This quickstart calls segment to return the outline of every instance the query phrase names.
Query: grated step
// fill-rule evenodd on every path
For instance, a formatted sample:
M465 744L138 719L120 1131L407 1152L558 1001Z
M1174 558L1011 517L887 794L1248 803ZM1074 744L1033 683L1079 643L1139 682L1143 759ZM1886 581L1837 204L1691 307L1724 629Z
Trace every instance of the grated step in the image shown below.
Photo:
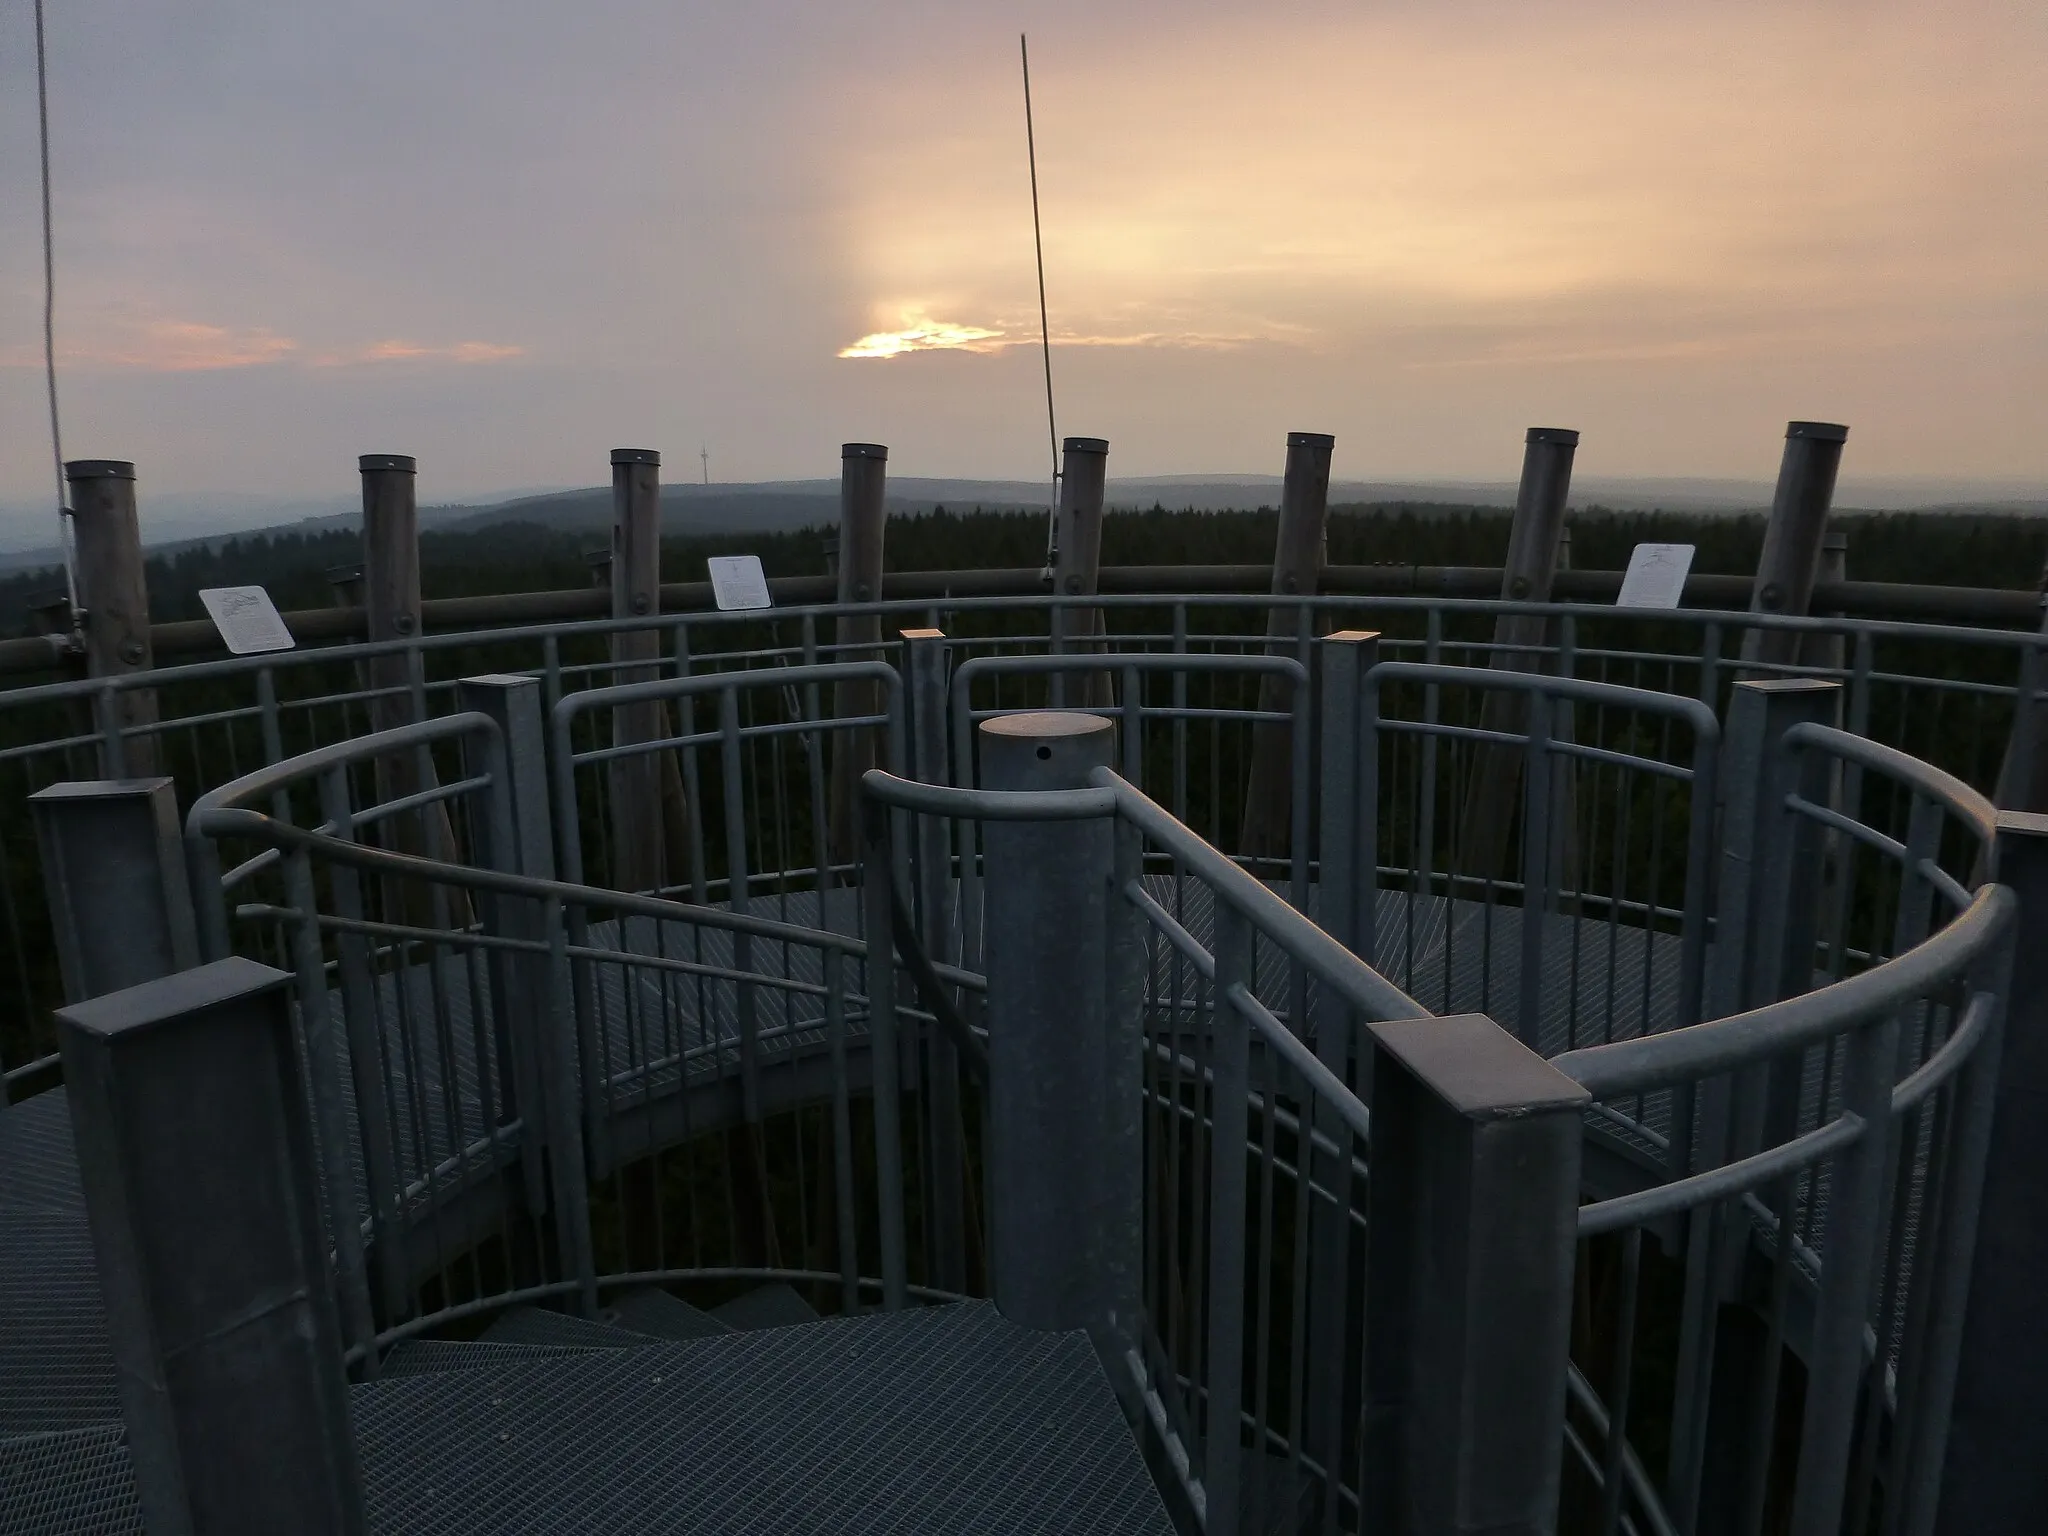
M821 1315L786 1282L773 1282L759 1287L713 1309L712 1316L739 1330L749 1331L784 1327L819 1321Z
M377 1380L431 1372L488 1367L520 1360L582 1354L600 1346L568 1344L505 1343L482 1340L461 1341L425 1338L405 1340L394 1346L381 1363Z
M0 1536L145 1536L122 1424L117 1422L72 1430L0 1439Z
M370 1531L439 1536L592 1536L624 1530L706 1533L829 1531L850 1536L964 1536L1078 1529L1107 1536L1171 1536L1173 1530L1086 1335L1023 1330L981 1303L854 1317L685 1342L509 1358L491 1369L431 1372L362 1384L350 1389ZM140 1534L132 1473L119 1425L0 1443L0 1536Z
M735 1331L735 1324L697 1308L661 1289L651 1287L629 1293L602 1316L602 1320L616 1327L653 1338L676 1341L713 1337Z
M604 1349L623 1349L647 1342L646 1336L601 1322L530 1306L521 1306L501 1314L479 1337L482 1342L497 1344L526 1344L565 1345Z

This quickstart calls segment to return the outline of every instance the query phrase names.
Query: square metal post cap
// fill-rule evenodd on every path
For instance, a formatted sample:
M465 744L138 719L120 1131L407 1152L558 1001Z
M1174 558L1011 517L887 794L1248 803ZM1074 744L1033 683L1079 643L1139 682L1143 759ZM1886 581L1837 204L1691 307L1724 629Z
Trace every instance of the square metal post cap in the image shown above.
M95 1039L108 1040L156 1027L199 1012L289 986L291 974L242 957L233 956L59 1009L54 1015L61 1025Z

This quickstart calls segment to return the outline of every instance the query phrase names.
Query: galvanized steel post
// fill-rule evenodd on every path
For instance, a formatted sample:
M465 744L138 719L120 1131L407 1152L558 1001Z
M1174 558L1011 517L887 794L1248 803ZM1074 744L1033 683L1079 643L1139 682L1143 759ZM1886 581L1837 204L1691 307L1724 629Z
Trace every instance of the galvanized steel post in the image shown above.
M1591 1095L1480 1014L1367 1024L1378 1055L1372 1088L1373 1173L1369 1195L1365 1367L1363 1527L1418 1536L1439 1532L1550 1533L1557 1517L1576 1248L1583 1110Z
M76 580L89 675L104 680L152 669L153 656L145 561L140 538L133 462L79 459L65 464L76 546ZM109 778L143 778L156 773L157 755L154 738L123 734L158 722L157 696L149 689L121 689L102 696L97 723L102 740L100 771Z
M1721 799L1713 942L1706 982L1705 1018L1722 1018L1799 990L1797 956L1803 953L1809 983L1818 913L1819 827L1803 816L1787 827L1784 798L1815 765L1794 764L1779 750L1786 732L1800 723L1826 723L1834 718L1842 685L1823 679L1778 678L1738 680L1729 699L1719 778ZM1760 1366L1757 1330L1743 1325L1746 1314L1725 1317L1723 1302L1734 1294L1734 1268L1746 1252L1746 1216L1701 1208L1687 1218L1685 1299L1681 1316L1670 1459L1674 1509L1683 1524L1711 1485L1724 1490L1744 1485L1751 1439L1741 1418L1751 1407L1744 1392L1714 1391L1714 1382L1748 1381ZM1698 1084L1678 1116L1690 1129L1680 1129L1678 1152L1690 1155L1693 1167L1711 1167L1760 1147L1772 1099L1772 1075L1758 1069L1738 1083L1723 1075Z
M1376 875L1367 846L1368 823L1378 810L1359 793L1372 778L1361 773L1361 755L1377 749L1366 718L1364 680L1379 659L1379 633L1346 629L1323 638L1318 715L1320 744L1319 815L1316 843L1319 866L1319 925L1353 952L1362 953L1366 919L1376 898ZM1317 1342L1308 1362L1304 1452L1327 1467L1340 1456L1345 1375L1357 1352L1352 1337L1352 1207L1354 1195L1352 1135L1320 1097L1315 1097L1315 1129L1336 1148L1332 1154L1310 1149L1311 1181L1330 1197L1311 1201L1309 1337ZM1367 1051L1352 1074L1357 1024L1351 1010L1321 991L1313 1026L1318 1060L1369 1099L1371 1055Z
M657 678L663 638L653 622L660 612L660 568L659 452L626 448L611 451L613 506L611 578L612 616L615 620L646 619L648 628L616 631L610 637L614 684L649 682ZM614 759L607 766L610 795L611 886L628 891L648 891L665 885L660 753L645 752ZM612 726L615 746L659 740L666 736L664 705L657 699L614 708Z
M882 592L886 514L886 445L847 442L842 445L841 519L838 550L837 600L841 607L879 602ZM858 782L862 773L876 765L875 728L865 726L839 729L832 735L832 858L840 864L852 862L858 837ZM878 614L844 615L837 620L833 661L878 658L882 623ZM880 693L872 681L850 680L834 684L833 716L842 719L876 715L880 710Z
M966 1172L961 1104L961 1075L957 1050L943 1029L923 1031L926 1152L932 1174L931 1203L926 1228L934 1285L958 1294L966 1290L965 1182ZM912 777L924 783L949 784L947 707L951 664L948 641L939 629L921 628L901 630ZM932 962L948 963L956 958L950 823L943 817L924 815L915 819L913 845L919 938Z
M991 1172L991 1269L996 1306L1012 1321L1041 1330L1101 1329L1104 1162L1106 1028L1104 996L1114 847L1107 820L985 823L989 1064L988 1154ZM1115 726L1099 716L1037 711L993 718L980 726L982 787L994 790L1056 790L1082 787L1091 771L1114 762Z
M1526 433L1524 462L1502 578L1501 600L1522 603L1549 603L1562 547L1570 485L1579 433L1574 429L1531 427ZM1515 819L1515 790L1524 773L1523 754L1510 745L1475 745L1459 842L1461 872L1488 881L1500 879L1509 846L1509 830ZM1539 614L1503 614L1495 620L1494 647L1488 666L1527 673L1546 670L1542 654L1552 642L1550 621ZM1505 734L1524 732L1531 701L1519 691L1492 690L1480 701L1480 729Z
M1289 432L1271 588L1275 600L1312 596L1318 591L1325 550L1329 484L1334 437L1327 433ZM1292 826L1292 726L1282 721L1263 721L1255 725L1240 839L1241 851L1256 858L1275 858L1289 851ZM1291 601L1271 608L1267 627L1269 655L1297 654L1306 666L1305 650L1311 630L1305 623L1305 610ZM1260 681L1258 708L1266 714L1286 713L1292 704L1288 681L1269 675Z
M1108 442L1100 438L1069 437L1064 440L1056 532L1055 598L1094 596L1098 590ZM1055 655L1066 650L1097 651L1104 626L1100 608L1062 607L1055 604L1051 609L1051 647ZM1108 705L1111 695L1109 674L1081 674L1077 703L1091 708ZM1050 679L1054 708L1064 705L1067 678L1057 672Z
M1848 428L1840 424L1794 421L1787 424L1784 452L1749 607L1751 613L1801 615L1807 614L1821 559L1822 542ZM1745 632L1742 655L1744 662L1783 665L1798 661L1802 636L1795 631L1752 627Z
M2039 1523L2048 1489L2048 1415L2042 1412L2041 1382L2048 1369L2048 1310L2042 1306L2041 1277L2048 1272L2048 1184L2040 1177L2048 1159L2048 929L2048 814L2002 811L1998 819L1997 878L2019 897L2001 1045L1965 1070L1983 1070L1989 1080L1956 1107L1961 1126L1984 1131L1980 1192L1952 1237L1966 1255L1949 1312L1934 1314L1957 1328L1950 1379L1930 1382L1929 1471L1938 1480L1939 1512L1924 1525L1913 1521L1925 1496L1910 1500L1903 1530L1913 1536L1930 1527L1945 1536L2028 1529Z
M66 1002L76 1002L164 977L199 964L199 951L173 780L161 777L136 780L71 782L52 785L28 797L35 819L47 901Z
M58 1011L73 1126L137 1492L152 1536L223 1531L362 1532L364 1521L336 1313L319 1210L317 1163L286 992L289 975L234 957Z

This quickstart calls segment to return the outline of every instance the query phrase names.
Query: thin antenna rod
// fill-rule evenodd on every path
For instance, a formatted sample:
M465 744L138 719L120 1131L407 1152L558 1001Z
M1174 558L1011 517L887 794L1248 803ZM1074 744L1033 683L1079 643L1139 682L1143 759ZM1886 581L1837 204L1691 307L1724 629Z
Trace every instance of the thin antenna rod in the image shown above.
M59 544L66 577L66 589L74 630L78 623L78 598L62 447L54 340L54 257L44 10L43 0L35 0L34 11L38 100L42 235L45 289L44 316L45 368L59 524Z
M1020 44L1027 132L1027 152L1029 161L1039 302L1041 314L1041 338L1044 367L1055 511L1058 499L1059 463L1059 443L1055 420L1043 258L1028 61L1028 42L1025 35L1020 32Z

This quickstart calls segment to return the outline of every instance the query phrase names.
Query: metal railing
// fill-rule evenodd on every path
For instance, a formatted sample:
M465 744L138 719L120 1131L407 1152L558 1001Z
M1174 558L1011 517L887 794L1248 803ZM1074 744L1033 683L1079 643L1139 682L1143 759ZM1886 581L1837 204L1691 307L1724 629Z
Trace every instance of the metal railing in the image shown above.
M936 592L930 600L781 610L764 615L688 613L647 620L567 622L160 667L151 672L37 685L0 693L0 807L58 781L168 772L185 801L250 769L375 728L372 711L396 707L417 720L454 711L460 678L490 671L539 677L548 708L568 695L649 672L609 654L616 637L651 631L662 638L658 675L815 665L872 652L833 639L841 614L944 627L952 663L1049 651L1052 609L1095 607L1109 620L1099 643L1109 654L1268 655L1267 616L1277 604L1294 614L1299 642L1281 648L1304 666L1318 650L1314 635L1346 625L1379 630L1385 657L1434 663L1500 662L1491 638L1495 618L1509 612L1545 616L1554 636L1532 659L1556 673L1696 697L1719 713L1736 675L1740 635L1755 627L1793 631L1813 642L1797 668L1761 671L1837 677L1844 685L1843 726L1914 753L1988 792L1996 781L2012 726L2015 689L2040 672L2037 634L1862 620L1794 619L1712 612L1659 614L1427 597L1323 595L1315 598L1137 593L1092 601L1038 596L965 598ZM41 889L40 857L27 816L0 811L0 982L10 1002L0 1021L0 1070L16 1096L50 1083L56 1062L47 1011L61 999ZM1229 710L1240 718L1162 722L1146 758L1173 753L1173 778L1146 777L1174 813L1220 846L1235 847L1256 708L1241 679L1147 675L1148 707ZM717 883L723 840L695 823L697 799L683 793L673 890L688 889L689 838L706 831L707 880ZM977 684L977 707L1024 707L1049 701L1043 677ZM130 724L119 701L138 692L154 695L155 720ZM402 658L404 686L374 681L373 664ZM675 753L685 771L717 772L700 748ZM608 884L610 848L598 837L590 878ZM590 717L581 750L610 744L603 721ZM793 826L807 814L795 789L786 815ZM801 777L792 763L775 768L795 786ZM757 867L774 868L773 835Z
M658 664L600 653L619 623L521 636L541 657L410 644L410 726L357 730L378 690L321 677L376 650L158 673L40 702L99 698L103 732L21 749L16 765L148 744L188 783L208 777L201 742L255 730L266 766L198 795L187 826L205 950L260 949L295 973L348 1345L367 1370L395 1339L524 1299L584 1306L621 1284L783 1276L841 1307L1004 1291L1002 1063L1026 988L990 985L1020 940L990 915L1017 892L987 825L1097 824L1102 926L1086 966L1050 952L1036 973L1092 999L1111 1059L1105 1110L1073 1139L1108 1172L1091 1239L1089 1325L1210 1532L1292 1513L1331 1529L1369 1526L1397 1478L1379 1425L1411 1410L1372 1373L1391 1348L1372 1286L1403 1265L1400 1211L1441 1194L1425 1159L1372 1162L1373 1118L1411 1089L1454 1103L1390 1027L1439 1009L1504 1013L1469 1038L1530 1078L1573 1123L1569 1200L1549 1215L1565 1243L1552 1496L1600 1531L1688 1530L1714 1498L1741 1500L1732 1528L1925 1530L1945 1428L2013 913L1996 875L1990 804L1960 776L1828 721L1882 718L1888 686L1910 701L1996 697L1993 686L1876 670L1879 645L1994 642L1848 625L1853 661L1774 670L1723 661L1724 615L1600 620L1690 633L1696 653L1587 642L1591 621L1553 606L1557 644L1508 658L1485 635L1501 604L1386 604L1371 615L1420 632L1314 638L1310 621L1357 607L1297 600L1298 640L1269 642L1260 604L1180 598L1108 609L1102 652L1045 655L1041 604L958 605L951 635L904 642L900 669L820 638L817 613L719 622L736 643L710 651L703 617L662 621L674 645ZM1082 788L988 789L985 724L1024 706L1069 702L1117 728ZM660 890L610 890L636 823L616 805L624 769L675 762L683 836ZM1231 853L1260 731L1286 732L1289 835L1282 859ZM184 683L256 692L121 730L112 691ZM835 804L835 763L886 762L863 780L870 798L913 814L907 826ZM513 676L430 678L442 652ZM826 705L844 684L873 690L873 706ZM1284 713L1259 705L1264 679L1291 692ZM1440 924L1440 974L1422 962L1430 921ZM1747 1411L1718 1407L1740 1375ZM1781 1395L1802 1426L1778 1435Z
M1771 744L1753 829L1758 849L1747 935L1725 934L1719 960L1763 1005L1668 1035L1580 1048L1555 1062L1606 1106L1669 1090L1674 1103L1662 1182L1581 1208L1582 1265L1603 1271L1620 1294L1610 1336L1581 1341L1601 1362L1599 1390L1576 1378L1577 1451L1600 1489L1598 1530L1611 1533L1630 1512L1652 1530L1689 1529L1716 1500L1715 1529L1812 1531L1931 1530L1984 1158L2015 902L2008 888L1972 883L1993 867L1995 812L1962 782L1893 750L1821 724L1798 723ZM1632 1397L1639 1405L1637 1312L1647 1269L1681 1269L1683 1294L1669 1405L1655 1405L1669 1430L1664 1497L1653 1494L1628 1443ZM1828 878L1848 902L1861 864L1875 865L1888 901L1862 900L1860 945L1821 941ZM1865 805L1886 801L1903 836L1889 835L1878 815L1830 804L1836 767L1858 768ZM1756 1373L1736 1423L1711 1405L1713 1379L1748 1367ZM1804 1387L1793 1451L1778 1432L1783 1374L1797 1368ZM1731 1320L1729 1306L1747 1299L1754 1311ZM1739 1324L1763 1336L1730 1339Z
M892 1136L876 1134L872 1110L899 1063L893 1049L864 1050L868 1033L893 1034L895 1008L877 1025L863 939L811 914L807 923L519 873L519 849L547 843L546 799L523 799L501 725L474 710L317 750L202 796L187 821L193 879L210 953L257 945L296 972L347 1344L370 1370L381 1347L467 1314L547 1297L592 1310L602 1290L663 1281L780 1278L807 1285L848 1309L876 1293L890 1306L938 1292L912 1278L902 1236L921 1187ZM464 749L461 776L428 792L381 800L373 786L379 761L453 744ZM406 849L402 821L444 807L455 846L432 858ZM943 966L948 985L972 990L979 978ZM222 847L258 850L223 871Z

